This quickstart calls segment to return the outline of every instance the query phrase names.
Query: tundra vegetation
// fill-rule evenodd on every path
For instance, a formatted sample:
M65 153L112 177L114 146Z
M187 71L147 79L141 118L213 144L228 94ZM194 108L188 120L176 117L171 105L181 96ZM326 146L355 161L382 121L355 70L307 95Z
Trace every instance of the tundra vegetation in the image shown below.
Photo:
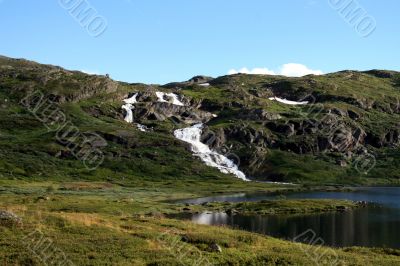
M24 60L0 57L0 211L0 257L5 264L38 265L55 260L55 254L67 263L93 265L167 265L203 263L222 265L308 265L315 262L306 252L314 252L346 265L394 265L400 262L398 250L383 248L351 248L333 249L324 247L310 251L310 246L224 227L203 226L168 218L188 207L175 202L180 199L244 192L263 192L280 193L310 189L320 186L340 187L350 185L399 185L399 146L399 72L374 70L365 72L346 71L319 76L307 76L300 78L241 74L216 78L196 77L188 81L161 85L131 84L113 81L107 76L91 75ZM192 154L189 145L175 138L173 131L196 123L204 123L202 141L234 161L252 182L246 182L207 166ZM281 200L231 205L191 206L199 210L236 209L245 212L284 213L334 211L339 206L354 208L356 203L337 201L289 201ZM135 93L139 93L132 114L134 123L126 123L122 104ZM180 105L158 101L156 92L175 93L184 104ZM39 238L51 243L53 254L47 254L35 241ZM308 104L292 105L272 100L271 96ZM253 181L290 182L294 186ZM49 104L38 106L34 99L44 99ZM136 122L148 129L144 132L137 127Z

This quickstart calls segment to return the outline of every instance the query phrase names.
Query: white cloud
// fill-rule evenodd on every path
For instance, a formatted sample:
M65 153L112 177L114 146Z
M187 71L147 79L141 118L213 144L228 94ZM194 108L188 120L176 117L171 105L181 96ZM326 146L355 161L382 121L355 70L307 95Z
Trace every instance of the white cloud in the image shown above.
M244 74L251 74L272 75L282 75L290 77L299 77L311 74L317 75L321 75L324 73L320 70L313 70L304 65L300 64L292 63L287 63L289 64L285 64L277 71L270 70L267 68L254 68L250 70L247 68L243 68L239 70L232 69L227 73L230 75L241 73Z
M244 74L253 74L270 75L275 75L277 74L273 71L266 68L254 68L250 70L247 68L243 68L239 70L232 69L227 73L230 75L241 73Z
M320 70L314 70L310 69L306 66L301 64L291 63L287 64L284 64L281 69L280 72L281 75L292 77L299 77L311 74L317 75L321 75L324 73Z
M99 75L101 74L97 71L87 70L81 70L81 72L91 75Z

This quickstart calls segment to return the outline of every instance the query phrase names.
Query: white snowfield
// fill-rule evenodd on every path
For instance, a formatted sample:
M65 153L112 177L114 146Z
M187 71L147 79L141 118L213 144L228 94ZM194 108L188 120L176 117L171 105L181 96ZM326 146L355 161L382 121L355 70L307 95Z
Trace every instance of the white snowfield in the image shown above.
M299 102L293 101L289 101L291 100L284 99L277 97L270 97L269 100L278 101L278 102L290 105L306 105L310 102L306 101Z
M182 129L174 130L174 136L178 139L191 144L192 151L194 155L198 157L208 166L213 167L219 169L223 173L228 174L232 174L245 181L249 181L244 173L239 170L237 165L234 162L223 155L211 150L208 146L200 141L201 136L203 127L203 124L196 124L194 126Z
M184 106L184 105L179 99L178 95L177 95L173 93L155 92L158 98L158 102L172 103L173 105Z

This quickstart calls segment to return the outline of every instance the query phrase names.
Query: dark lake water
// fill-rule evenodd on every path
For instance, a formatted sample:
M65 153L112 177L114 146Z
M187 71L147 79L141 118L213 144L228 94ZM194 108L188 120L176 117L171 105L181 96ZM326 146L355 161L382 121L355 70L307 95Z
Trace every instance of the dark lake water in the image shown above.
M400 248L400 188L360 188L352 192L310 192L285 194L286 198L295 199L345 199L357 201L366 201L372 203L369 207L338 213L326 213L322 214L287 216L289 215L269 216L254 215L250 216L236 215L229 215L225 213L182 214L180 218L189 219L196 223L211 225L224 225L285 239L306 242L310 239L301 235L306 232L311 233L323 244L331 246L342 247L355 246ZM187 203L200 204L207 202L232 202L255 201L267 199L276 199L276 196L261 194L240 194L236 195L212 197L183 201Z

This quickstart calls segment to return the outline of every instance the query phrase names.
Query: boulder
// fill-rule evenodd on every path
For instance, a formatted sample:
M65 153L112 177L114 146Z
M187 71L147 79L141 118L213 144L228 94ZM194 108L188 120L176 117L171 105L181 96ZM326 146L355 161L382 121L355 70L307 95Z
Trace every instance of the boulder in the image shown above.
M222 249L218 244L214 243L210 244L212 245L209 245L209 250L212 252L218 253L222 253Z
M21 226L22 224L22 219L13 213L8 211L0 210L0 226L12 227L13 226Z

